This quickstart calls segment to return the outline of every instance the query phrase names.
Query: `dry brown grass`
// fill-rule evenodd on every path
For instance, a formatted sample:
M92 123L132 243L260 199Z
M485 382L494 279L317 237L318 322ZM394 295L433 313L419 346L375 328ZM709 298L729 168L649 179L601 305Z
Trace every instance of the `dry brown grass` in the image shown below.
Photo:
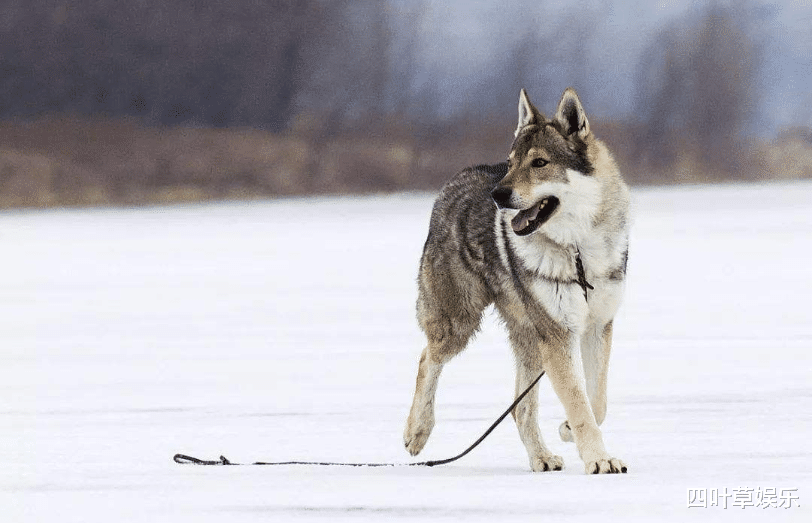
M808 128L791 128L781 133L776 140L769 142L761 142L755 145L756 156L761 163L760 169L765 179L789 180L812 179L812 134Z
M251 129L164 128L146 127L133 120L51 117L29 122L0 122L0 207L26 207L156 203L272 196L335 193L365 193L437 187L462 166L484 161L483 148L469 140L459 147L449 147L436 143L421 147L400 132L380 133L372 137L349 134L327 139L306 134L277 134Z
M157 128L144 126L133 120L51 117L29 122L0 122L0 208L118 204L124 205L313 194L363 193L437 188L463 166L502 161L509 147L509 129L495 122L487 125L455 124L453 129L435 133L434 137L418 140L408 135L408 130L395 128L380 130L370 135L348 134L326 139L307 133L276 134L248 129ZM772 142L757 143L742 153L747 172L717 174L701 163L701 154L686 149L675 164L656 170L647 169L635 155L633 131L618 123L597 123L596 132L609 143L631 184L698 182L731 179L795 179L812 177L812 144L808 130L789 130Z
M5 122L0 125L0 206L79 205L109 203L122 204L194 200L252 195L280 195L298 193L296 181L308 165L307 144L299 139L250 130L223 130L178 128L166 129L143 127L132 121L64 118L48 118L29 123Z

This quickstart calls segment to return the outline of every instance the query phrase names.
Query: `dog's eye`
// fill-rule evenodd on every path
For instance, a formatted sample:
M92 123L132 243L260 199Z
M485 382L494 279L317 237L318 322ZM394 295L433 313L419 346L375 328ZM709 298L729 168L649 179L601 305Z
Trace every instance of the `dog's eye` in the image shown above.
M535 168L540 168L545 166L549 163L548 161L543 159L543 158L538 157L531 161L531 166Z

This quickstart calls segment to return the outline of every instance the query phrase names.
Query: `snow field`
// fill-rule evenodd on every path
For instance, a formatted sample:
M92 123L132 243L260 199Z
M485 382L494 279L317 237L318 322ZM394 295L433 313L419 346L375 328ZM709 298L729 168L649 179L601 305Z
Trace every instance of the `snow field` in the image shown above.
M407 194L378 197L299 199L162 208L19 211L0 213L0 241L5 246L0 279L0 521L286 521L806 521L812 518L811 427L812 316L808 306L812 288L812 183L634 190L635 211L626 299L616 322L609 390L609 414L603 428L608 450L629 464L629 475L587 476L572 444L561 443L556 432L564 411L545 379L540 383L541 429L547 444L566 461L562 473L532 474L513 422L508 418L477 450L454 464L433 468L261 467L198 467L173 464L173 453L244 462L259 460L411 461L400 440L424 339L415 322L416 273L433 197ZM491 311L470 349L446 367L439 389L436 428L419 460L451 456L468 446L510 403L513 392L512 357L502 328ZM745 489L797 489L792 508L688 508L689 488L748 493Z

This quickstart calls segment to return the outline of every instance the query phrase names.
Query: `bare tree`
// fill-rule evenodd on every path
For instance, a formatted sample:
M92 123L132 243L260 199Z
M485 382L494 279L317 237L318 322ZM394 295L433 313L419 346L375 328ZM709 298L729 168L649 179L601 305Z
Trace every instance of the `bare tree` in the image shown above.
M760 45L752 34L751 13L739 6L712 4L695 20L684 20L665 29L656 36L644 55L638 75L637 116L642 129L637 155L643 165L656 170L673 165L682 157L692 156L694 163L722 176L730 176L741 168L741 151L748 125L754 116L760 93L758 88L763 58Z

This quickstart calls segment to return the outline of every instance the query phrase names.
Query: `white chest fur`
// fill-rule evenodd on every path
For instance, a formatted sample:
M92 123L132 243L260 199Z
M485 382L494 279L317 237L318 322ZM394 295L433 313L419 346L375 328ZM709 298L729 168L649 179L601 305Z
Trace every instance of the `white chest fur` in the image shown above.
M581 335L589 326L600 326L604 325L613 319L620 305L624 289L624 282L619 280L612 280L594 274L586 279L594 289L587 289L585 298L584 288L576 282L560 282L540 277L535 278L531 285L531 291L535 298L555 321L577 335Z
M584 298L583 289L576 283L562 283L539 278L532 283L531 290L536 299L553 319L568 330L579 335L586 329L589 313L588 301Z
M624 288L624 281L609 279L609 273L620 266L627 248L626 231L619 231L612 235L605 231L593 231L591 235L581 236L579 247L564 247L548 241L544 241L535 235L526 237L509 236L507 240L515 251L520 263L534 275L529 283L530 290L537 301L555 321L573 333L580 335L590 326L603 325L612 320L620 305ZM584 297L584 290L578 282L579 278L576 262L577 255L582 259L586 281L595 288L586 290L588 299Z

